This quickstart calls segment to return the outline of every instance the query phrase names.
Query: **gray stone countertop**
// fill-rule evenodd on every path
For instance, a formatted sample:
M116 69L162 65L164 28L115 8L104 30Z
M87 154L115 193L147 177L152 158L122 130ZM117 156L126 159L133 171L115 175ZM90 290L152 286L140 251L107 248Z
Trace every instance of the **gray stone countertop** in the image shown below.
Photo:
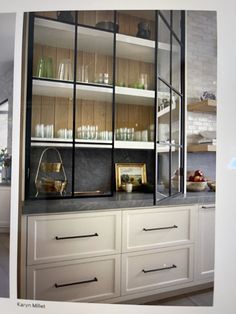
M2 181L4 182L0 182L0 187L11 187L11 183L9 182Z
M25 201L23 205L23 214L27 215L32 214L40 214L63 213L77 211L88 211L108 209L110 210L115 209L123 209L139 207L149 207L153 206L153 194L143 193L131 193L119 192L121 193L116 193L111 197L95 197L67 199L47 200L33 200ZM156 206L166 206L183 205L194 204L215 203L215 192L195 192L185 194L178 195L174 197L160 200Z

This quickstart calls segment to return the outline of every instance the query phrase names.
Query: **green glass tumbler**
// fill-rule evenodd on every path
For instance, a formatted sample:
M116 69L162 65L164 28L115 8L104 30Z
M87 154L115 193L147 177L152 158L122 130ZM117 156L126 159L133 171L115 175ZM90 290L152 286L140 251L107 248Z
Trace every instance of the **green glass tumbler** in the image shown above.
M53 78L53 62L51 57L50 57L46 58L45 64L46 66L46 73L45 73L47 78Z
M45 58L43 57L41 57L38 63L37 70L37 74L36 72L37 77L45 77L46 75L46 69Z

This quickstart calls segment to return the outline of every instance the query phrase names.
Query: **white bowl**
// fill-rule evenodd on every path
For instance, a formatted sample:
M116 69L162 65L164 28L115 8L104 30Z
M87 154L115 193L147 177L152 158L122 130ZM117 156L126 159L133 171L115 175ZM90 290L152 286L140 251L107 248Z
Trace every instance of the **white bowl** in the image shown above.
M207 186L207 182L195 182L187 181L187 191L192 192L198 192L203 191L205 190Z

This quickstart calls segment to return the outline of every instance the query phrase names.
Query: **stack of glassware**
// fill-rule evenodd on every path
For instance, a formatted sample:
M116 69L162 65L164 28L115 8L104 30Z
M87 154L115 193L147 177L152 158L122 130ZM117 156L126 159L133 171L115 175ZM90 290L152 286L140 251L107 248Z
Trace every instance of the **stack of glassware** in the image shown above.
M54 128L53 124L47 125L41 124L37 124L35 127L35 137L42 138L53 138L54 134Z
M77 128L77 133L78 139L92 140L96 140L98 137L98 126L96 125L83 125Z
M72 129L62 128L58 130L57 133L57 138L68 139L72 139L73 135L73 133Z

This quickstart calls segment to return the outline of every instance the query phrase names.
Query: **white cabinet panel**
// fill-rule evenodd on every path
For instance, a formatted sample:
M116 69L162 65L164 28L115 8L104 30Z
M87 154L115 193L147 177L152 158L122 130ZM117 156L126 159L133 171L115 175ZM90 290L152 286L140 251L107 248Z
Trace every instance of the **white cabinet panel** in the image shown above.
M39 300L64 301L85 301L83 302L100 300L112 297L116 297L120 295L120 282L119 278L120 258L119 254L107 257L102 257L76 260L67 262L60 262L33 266L29 266L27 272L27 298Z
M0 233L3 232L3 233L7 232L7 233L9 232L10 222L10 203L11 187L9 186L0 186L0 198L1 202L0 209Z
M88 213L39 216L32 216L28 218L28 265L58 261L63 260L69 260L82 257L98 256L102 255L115 254L120 252L121 242L121 215L119 211L113 211L111 212Z
M196 275L197 279L202 280L206 279L213 280L214 272L214 259L215 237L215 205L204 205L199 207L198 220L198 228L196 248L197 249L196 256L196 270L197 274Z
M193 272L192 247L178 247L178 248L154 250L148 251L129 253L122 255L122 295L129 294L151 290L173 285L176 285L188 282L193 280Z
M195 228L194 219L196 212L196 206L189 207L160 208L126 211L123 214L123 239L122 243L124 252L152 249L165 246L189 243L194 240L194 234Z

